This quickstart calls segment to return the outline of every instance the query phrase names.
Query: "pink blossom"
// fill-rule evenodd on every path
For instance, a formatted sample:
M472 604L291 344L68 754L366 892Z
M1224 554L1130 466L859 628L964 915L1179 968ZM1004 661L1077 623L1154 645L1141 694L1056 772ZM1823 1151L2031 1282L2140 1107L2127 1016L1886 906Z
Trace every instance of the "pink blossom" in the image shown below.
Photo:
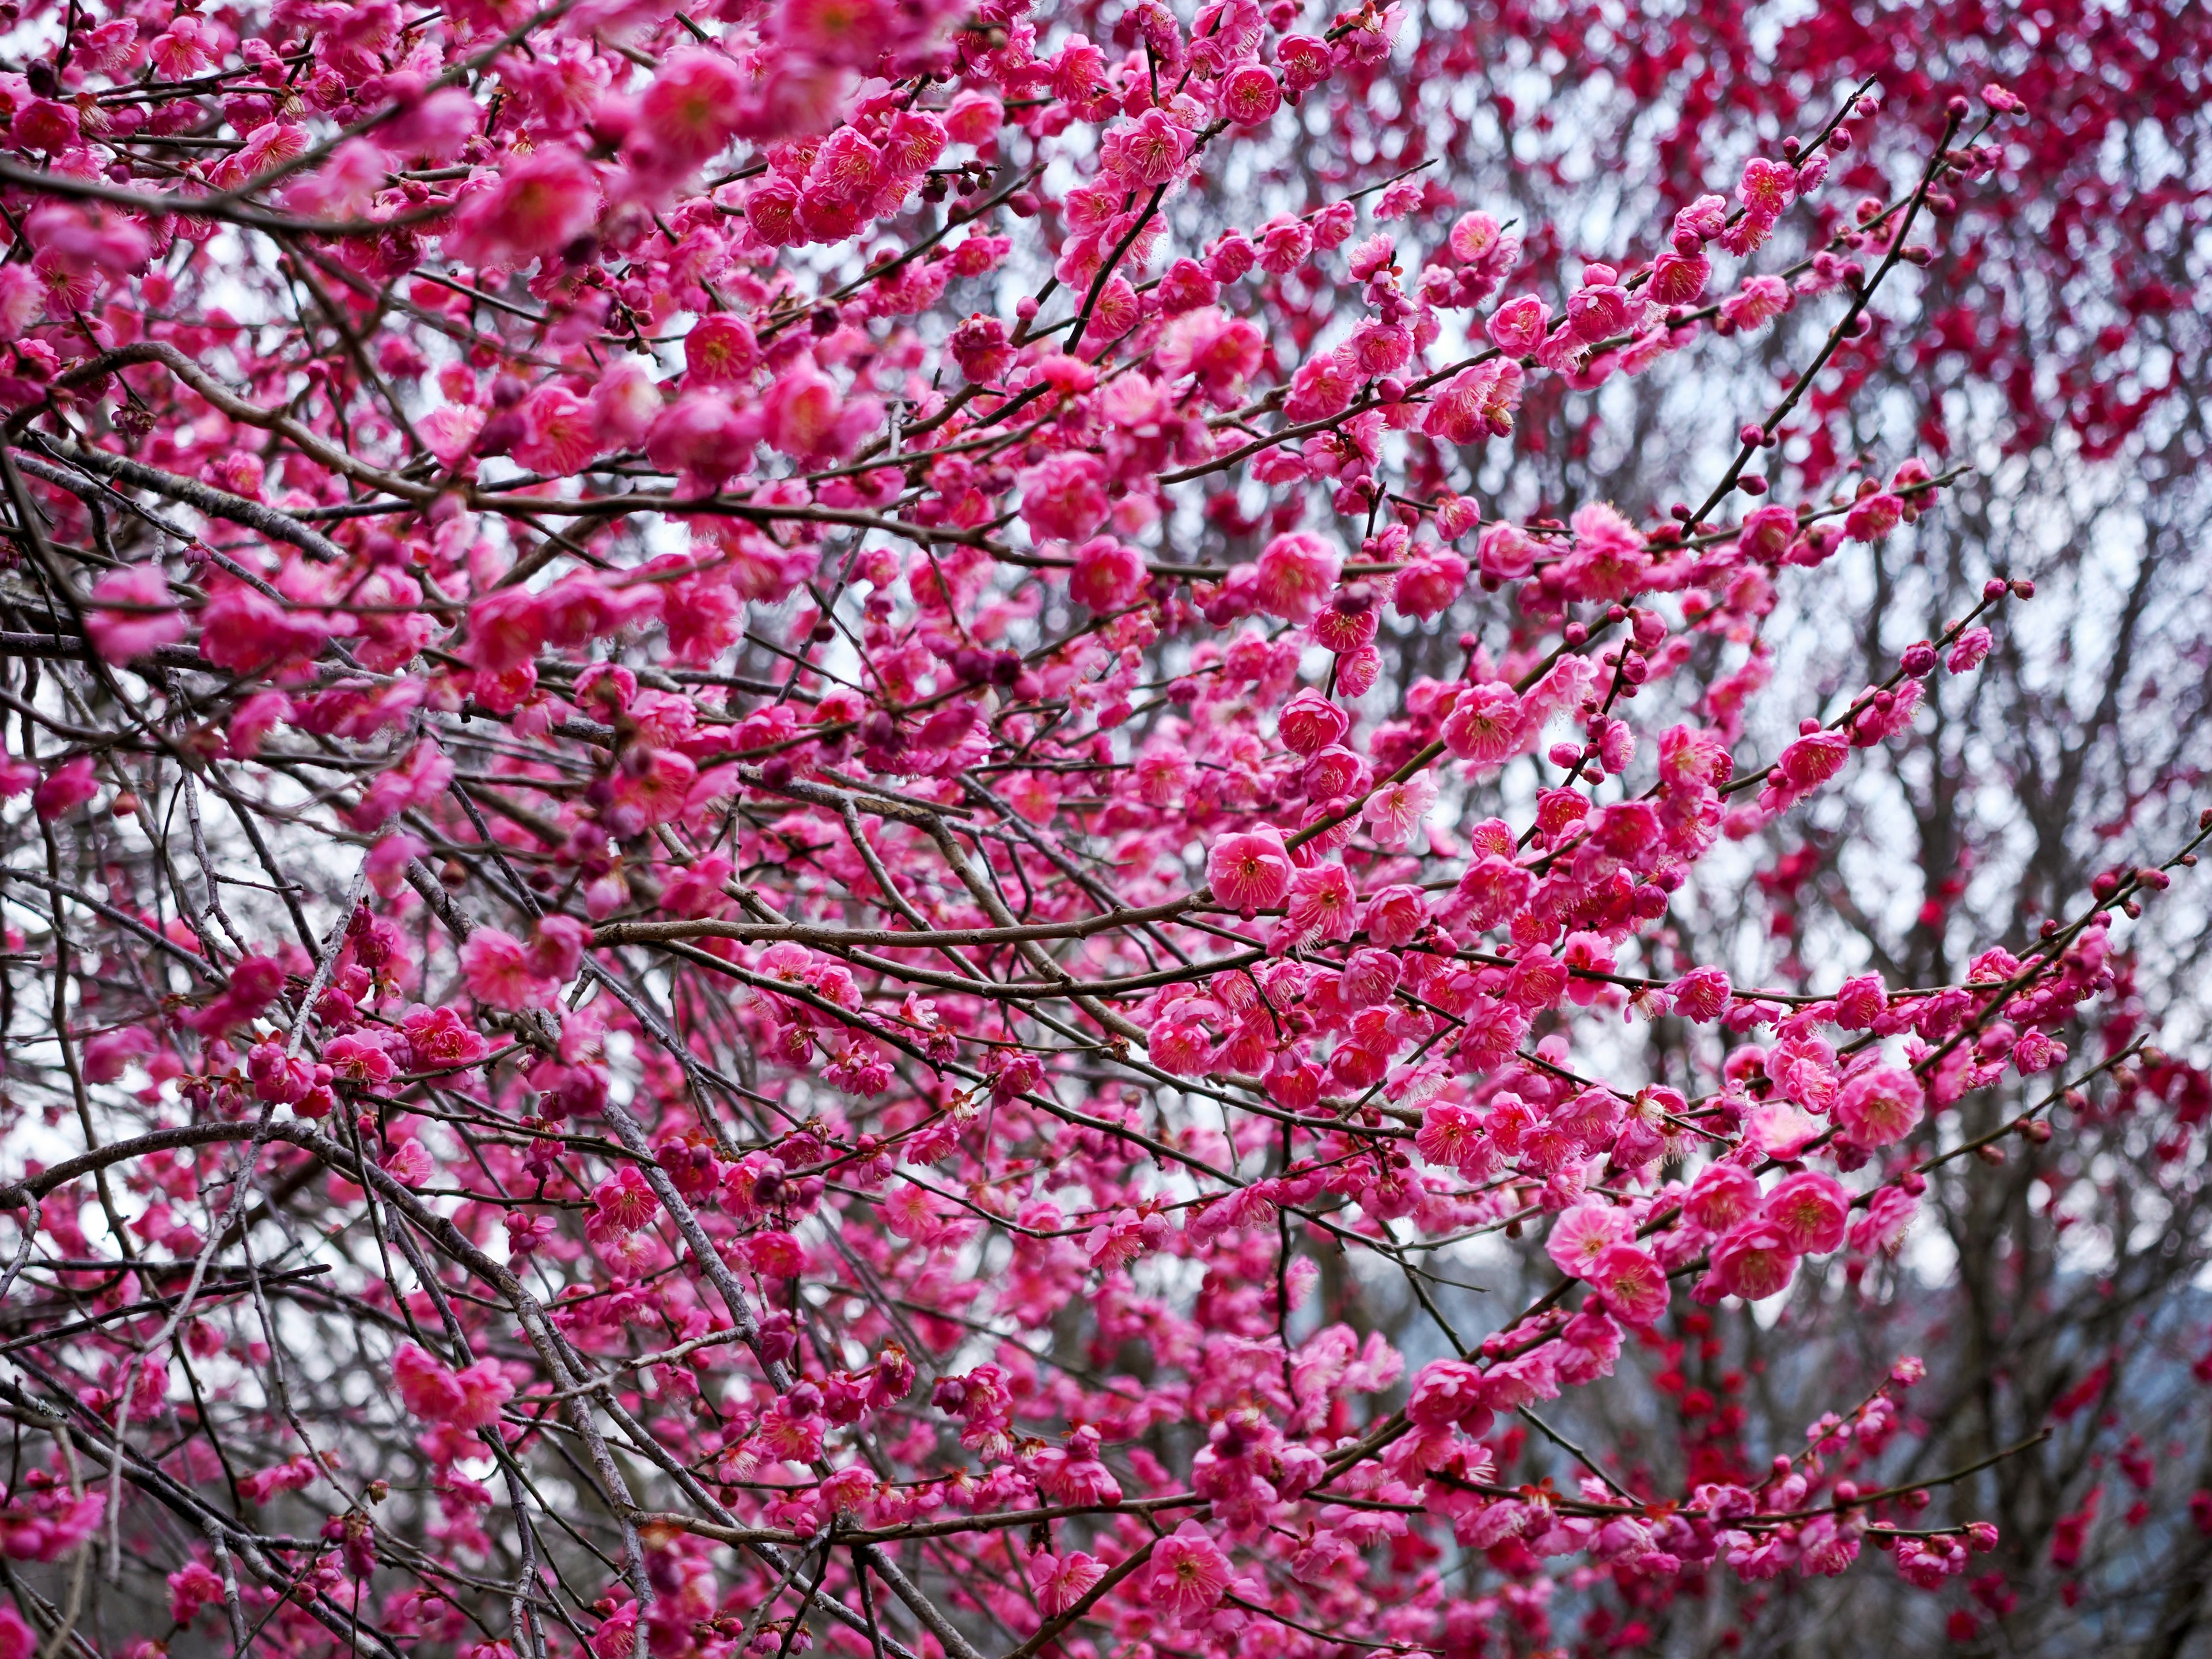
M1270 119L1282 104L1281 89L1274 76L1262 65L1252 64L1241 66L1222 80L1219 103L1223 112L1241 125L1255 126Z
M1097 458L1085 454L1054 455L1021 475L1024 516L1034 538L1079 541L1091 535L1105 520L1109 507L1103 467Z
M740 125L743 82L737 67L720 52L702 49L677 53L666 60L638 100L639 127L656 155L678 168L699 166L720 150Z
M1855 1146L1875 1149L1903 1139L1920 1121L1924 1093L1918 1080L1911 1073L1895 1067L1878 1067L1851 1077L1844 1085L1833 1110L1834 1118L1843 1139Z
M525 261L558 252L585 234L597 220L601 188L591 167L565 146L554 145L538 150L502 173L489 189L471 197L444 239L450 256L475 265Z
M1781 1228L1761 1218L1740 1224L1717 1243L1711 1253L1711 1279L1723 1294L1738 1296L1747 1301L1762 1300L1783 1291L1795 1273L1798 1257Z
M523 942L499 930L487 927L474 932L462 951L462 962L471 997L485 1006L510 1010L546 1006L551 989L528 969Z
M1684 1200L1684 1212L1693 1224L1707 1232L1725 1232L1751 1215L1761 1202L1761 1193L1755 1178L1739 1164L1714 1163L1700 1172Z
M1987 628L1978 625L1962 631L1947 656L1945 665L1948 671L1954 673L1971 672L1986 656L1992 646L1992 635Z
M1427 774L1419 774L1407 780L1380 786L1369 799L1361 815L1379 846L1392 847L1406 844L1436 805L1440 794L1437 785Z
M1586 1277L1604 1251L1632 1237L1636 1228L1632 1218L1625 1209L1592 1202L1564 1212L1554 1224L1547 1242L1547 1252L1560 1271L1574 1277Z
M1148 1602L1169 1618L1188 1618L1217 1606L1231 1583L1232 1573L1227 1559L1199 1522L1187 1521L1154 1547L1146 1593Z
M1310 621L1330 589L1336 584L1342 562L1341 555L1320 538L1309 532L1291 532L1275 537L1267 544L1258 559L1256 599L1260 609L1295 623Z
M64 817L97 795L99 787L91 756L78 756L55 767L33 793L33 805L40 818L50 820Z
M1356 900L1348 875L1340 866L1325 865L1298 870L1291 878L1287 915L1290 928L1299 936L1316 939L1341 939L1351 936L1356 918Z
M592 1190L592 1200L596 1215L606 1227L616 1231L629 1233L646 1224L659 1212L659 1205L648 1183L634 1165L625 1165Z
M1483 1401L1483 1378L1477 1367L1455 1359L1432 1361L1415 1375L1407 1401L1407 1415L1414 1424L1425 1426L1453 1426L1474 1420L1486 1423L1490 1414Z
M1607 1246L1588 1264L1583 1275L1603 1292L1607 1305L1620 1317L1636 1325L1650 1325L1664 1314L1669 1301L1669 1290L1666 1272L1649 1253L1623 1242Z
M1453 754L1480 767L1498 766L1522 749L1526 725L1520 698L1511 687L1496 681L1462 688L1443 726L1443 738Z
M1549 319L1549 308L1544 301L1534 295L1522 295L1501 304L1486 325L1490 339L1502 350L1513 356L1523 356L1534 352L1544 339Z
M1136 550L1111 538L1099 537L1083 543L1075 551L1075 566L1069 582L1070 596L1096 611L1106 613L1132 601L1143 588L1147 574L1142 556Z
M1677 1012L1686 1018L1700 1023L1710 1023L1727 1010L1732 992L1727 974L1715 967L1701 967L1675 981L1668 988L1668 995Z
M1094 1557L1077 1550L1060 1557L1042 1551L1030 1558L1026 1569L1040 1608L1048 1617L1057 1615L1077 1605L1106 1573L1106 1567Z
M175 609L164 574L157 565L143 563L106 573L94 584L87 615L86 628L101 657L112 663L127 663L185 636L188 625L183 615Z
M99 1529L106 1508L106 1492L95 1488L74 1496L62 1487L37 1488L27 1486L10 1493L0 1489L0 1555L12 1559L51 1562L66 1557L93 1537Z
M1833 1178L1816 1170L1804 1170L1787 1177L1767 1194L1762 1214L1779 1229L1789 1249L1800 1255L1824 1255L1842 1245L1849 1207L1848 1195Z

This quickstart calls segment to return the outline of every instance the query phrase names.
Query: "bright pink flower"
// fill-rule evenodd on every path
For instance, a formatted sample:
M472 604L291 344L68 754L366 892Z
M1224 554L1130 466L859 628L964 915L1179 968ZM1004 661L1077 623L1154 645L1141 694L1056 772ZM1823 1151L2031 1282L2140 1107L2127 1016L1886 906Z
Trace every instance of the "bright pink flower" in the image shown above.
M714 486L744 467L764 433L761 411L750 409L742 415L719 392L688 392L656 415L643 439L647 457L659 468ZM600 405L603 422L607 417L605 404Z
M1850 742L1844 732L1823 731L1803 736L1786 746L1776 761L1777 772L1793 791L1801 793L1817 787L1836 775L1848 757Z
M399 1025L409 1043L411 1070L426 1071L468 1066L484 1057L489 1048L482 1036L465 1025L458 1013L450 1007L416 1006L403 1015Z
M1680 1017L1699 1023L1710 1023L1727 1010L1732 992L1728 975L1718 968L1707 966L1696 969L1675 981L1668 988L1668 996Z
M1522 295L1502 304L1493 314L1486 328L1492 342L1512 357L1525 356L1534 352L1543 342L1550 317L1547 302L1534 295Z
M100 787L91 756L82 756L64 762L51 771L33 793L33 805L39 817L49 820L63 817L96 796Z
M817 462L846 454L859 434L854 416L874 406L864 404L847 404L829 377L803 363L784 371L769 388L763 404L765 437L772 447L797 459Z
M1413 1423L1425 1427L1453 1426L1479 1417L1486 1419L1489 1414L1483 1402L1483 1376L1476 1366L1456 1359L1432 1361L1416 1374L1407 1399L1407 1415Z
M502 171L489 189L471 197L443 240L448 256L471 264L520 263L557 252L591 230L599 210L600 186L592 169L571 150L557 144L537 150Z
M1863 1254L1893 1253L1899 1248L1917 1208L1917 1200L1910 1194L1893 1186L1879 1188L1873 1195L1865 1212L1850 1225L1848 1238L1851 1249Z
M1651 1325L1666 1312L1671 1297L1665 1269L1646 1251L1624 1242L1606 1246L1588 1266L1583 1276L1603 1292L1607 1304L1616 1315L1635 1325Z
M1430 1163L1465 1171L1486 1160L1486 1138L1480 1115L1465 1105L1447 1102L1433 1102L1424 1109L1422 1125L1415 1136L1415 1147Z
M1466 591L1470 572L1467 561L1455 554L1437 551L1408 563L1395 578L1391 603L1401 613L1425 620L1442 613Z
M1961 633L1948 655L1945 665L1948 672L1961 673L1972 671L1986 657L1993 643L1991 633L1986 627L1978 625Z
M1052 456L1020 474L1023 514L1033 538L1079 541L1091 535L1105 520L1109 508L1103 466L1096 457L1080 453Z
M87 630L101 656L111 663L127 663L183 637L189 628L185 618L176 608L160 566L149 562L106 573L94 584L86 617Z
M1498 766L1520 750L1523 744L1525 725L1521 700L1511 687L1498 681L1462 687L1443 725L1443 738L1452 754L1483 768Z
M1109 612L1133 601L1143 589L1148 574L1140 551L1109 537L1096 537L1082 544L1074 552L1075 564L1069 583L1070 596L1096 612Z
M1285 746L1296 754L1310 757L1340 742L1350 730L1351 718L1343 708L1310 689L1299 691L1278 715L1278 731Z
M1174 123L1164 109L1148 108L1137 121L1109 128L1101 143L1101 172L1133 188L1146 189L1166 183L1174 177L1190 149L1189 135Z
M1291 931L1301 938L1311 939L1340 939L1352 936L1358 906L1349 875L1340 865L1321 865L1297 871L1292 876L1286 916Z
M1824 1255L1841 1247L1849 1212L1849 1195L1832 1177L1816 1170L1803 1170L1785 1178L1767 1194L1763 1216L1781 1230L1788 1247L1801 1255Z
M1853 540L1873 541L1882 539L1899 521L1905 507L1902 499L1893 495L1881 493L1866 497L1855 504L1844 518L1844 533Z
M583 951L590 941L590 929L582 923L567 915L550 915L538 921L526 954L526 965L532 973L557 987L573 979L580 968Z
M0 1555L12 1559L52 1562L68 1555L95 1535L106 1510L106 1492L95 1487L74 1497L65 1488L56 1486L42 1490L27 1486L10 1495L0 1488Z
M338 1079L375 1087L391 1080L398 1069L387 1047L366 1036L349 1034L334 1037L322 1046L321 1060Z
M638 100L639 131L650 143L653 152L679 170L699 166L720 150L737 130L742 118L744 80L735 64L720 52L703 49L682 52L669 58Z
M554 988L530 969L523 942L499 930L484 927L473 933L461 950L461 961L471 998L482 1006L506 1010L549 1006Z
M1790 308L1792 298L1789 286L1779 276L1763 275L1748 279L1739 291L1721 302L1722 315L1741 330L1755 328Z
M550 384L535 390L518 408L525 429L511 451L518 462L533 470L557 477L576 472L599 453L599 422L592 405L565 387Z
M1075 1606L1104 1575L1107 1568L1094 1557L1079 1551L1060 1557L1042 1551L1030 1558L1026 1569L1041 1611L1049 1617L1055 1616Z
M1207 880L1217 901L1237 908L1264 909L1280 904L1289 890L1293 866L1278 830L1264 825L1221 836L1213 844L1208 854Z
M644 1176L635 1166L626 1164L593 1189L592 1197L596 1217L608 1230L627 1233L642 1228L659 1212L659 1202Z
M1215 1607L1231 1583L1232 1573L1226 1558L1200 1522L1187 1520L1171 1534L1155 1545L1146 1593L1148 1602L1169 1618L1188 1618Z
M515 1393L497 1362L487 1358L457 1372L411 1342L401 1345L393 1358L393 1379L403 1405L410 1414L424 1421L467 1430L489 1427L498 1420L500 1407Z
M1341 555L1320 537L1308 532L1289 532L1272 538L1258 560L1255 596L1260 610L1296 623L1309 621L1337 581L1342 563Z
M1910 1072L1896 1067L1877 1067L1849 1079L1844 1085L1832 1113L1843 1139L1855 1146L1870 1149L1887 1146L1903 1139L1921 1120L1924 1097L1919 1080Z
M1219 108L1232 120L1244 125L1257 125L1272 118L1282 104L1281 88L1274 75L1261 64L1249 64L1239 66L1223 79L1219 91Z
M1781 1228L1763 1219L1753 1219L1740 1224L1716 1244L1711 1254L1711 1279L1723 1294L1738 1296L1747 1301L1762 1300L1784 1289L1795 1273L1799 1255Z
M1610 1247L1629 1241L1635 1233L1635 1223L1626 1210L1600 1203L1587 1203L1565 1211L1556 1219L1546 1244L1547 1254L1562 1272L1574 1277L1588 1277L1599 1257Z
M1757 1180L1746 1170L1736 1164L1713 1164L1698 1174L1684 1200L1684 1212L1692 1224L1708 1232L1725 1232L1754 1212L1762 1200Z
M1795 168L1760 157L1754 157L1746 162L1738 192L1749 218L1770 225L1790 204L1796 193Z

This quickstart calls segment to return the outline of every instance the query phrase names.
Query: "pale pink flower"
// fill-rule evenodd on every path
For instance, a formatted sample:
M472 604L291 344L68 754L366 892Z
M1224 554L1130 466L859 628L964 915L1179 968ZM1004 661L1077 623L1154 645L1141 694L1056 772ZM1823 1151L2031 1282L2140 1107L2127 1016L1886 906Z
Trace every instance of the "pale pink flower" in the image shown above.
M1794 1158L1823 1133L1820 1121L1785 1101L1767 1101L1753 1109L1746 1121L1746 1139L1765 1157L1785 1160Z

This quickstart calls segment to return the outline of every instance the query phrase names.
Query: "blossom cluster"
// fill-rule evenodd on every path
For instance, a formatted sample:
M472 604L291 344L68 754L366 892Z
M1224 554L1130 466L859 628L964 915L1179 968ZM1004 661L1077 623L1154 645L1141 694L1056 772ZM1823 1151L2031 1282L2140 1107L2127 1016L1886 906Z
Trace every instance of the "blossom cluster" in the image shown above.
M68 1109L5 1125L27 1161L3 1188L40 1328L0 1397L54 1449L0 1498L0 1553L31 1563L157 1559L173 1624L301 1654L915 1656L1480 1650L1548 1638L1552 1588L1844 1573L1871 1541L1912 1585L1942 1589L1997 1541L1973 1516L1923 1525L1941 1470L1888 1484L1919 1362L1890 1354L1788 1453L1741 1444L1644 1466L1579 1451L1564 1483L1526 1429L1694 1323L1895 1261L1972 1097L2023 1087L2022 1136L2136 1054L2068 1051L2114 978L2115 930L2195 857L2110 871L2021 951L1984 947L1954 984L1910 986L1855 963L1753 975L1686 944L1698 884L1850 793L1857 765L1983 665L2034 586L2004 574L1859 690L1796 682L1760 631L1785 592L1841 594L1844 563L1939 506L1954 476L1931 451L1813 489L1790 460L1804 393L1892 302L1945 203L1995 168L1997 123L2027 112L1999 85L1895 121L1867 82L1682 188L1611 257L1558 262L1503 201L1463 200L1449 168L1279 169L1224 214L1224 178L1349 90L1388 82L1423 22L1372 3L1322 21L1255 0L1049 15L1014 1L719 0L692 14L630 0L199 8L40 6L51 55L5 76L8 579L7 896L34 922ZM1811 343L1776 400L1698 451L1699 504L1520 504L1495 483L1532 410L1765 335ZM1468 1340L1437 1304L1450 1252L1523 1240L1544 1289ZM1683 1032L1682 1072L1637 1076L1611 1042L1623 1016ZM1386 1336L1354 1306L1372 1275L1401 1276L1432 1322ZM33 1639L0 1612L0 1659Z

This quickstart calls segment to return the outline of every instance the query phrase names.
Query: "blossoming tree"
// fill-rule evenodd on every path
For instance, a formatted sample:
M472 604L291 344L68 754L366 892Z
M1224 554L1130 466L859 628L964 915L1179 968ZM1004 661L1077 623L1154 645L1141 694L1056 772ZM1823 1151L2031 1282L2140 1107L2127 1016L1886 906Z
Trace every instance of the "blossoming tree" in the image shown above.
M724 0L690 13L623 0L85 8L19 14L0 178L6 813L1 1401L15 1437L0 1516L0 1652L564 1655L1473 1654L1548 1644L1555 1595L1694 1602L1712 1583L1881 1572L1943 1592L2001 1539L1952 1489L2022 1447L1948 1468L1914 1462L1916 1354L1867 1353L1780 1445L1723 1425L1660 1456L1565 1426L1623 1364L1824 1287L1870 1307L1934 1180L2130 1100L2203 1084L2104 1006L2128 991L2127 933L2212 833L2203 818L1938 975L1718 946L1705 890L1931 720L2013 631L2035 583L1993 567L1925 637L1872 631L1863 678L1798 676L1764 635L1779 601L1844 605L1843 571L1972 482L1931 414L1918 453L1846 459L1875 347L1930 327L1914 296L1960 204L2002 183L2036 112L2004 85L1802 67L1723 133L1686 118L1583 258L1537 216L1565 174L1512 166L1515 113L1467 20L1222 0L1192 11ZM1626 397L1696 362L1727 415L1668 440L1669 481L1613 502L1553 486L1546 441L1587 457ZM1686 1034L1663 1069L1621 1039L1624 1018ZM1468 1288L1510 1259L1525 1300ZM1379 1329L1377 1286L1416 1314Z

